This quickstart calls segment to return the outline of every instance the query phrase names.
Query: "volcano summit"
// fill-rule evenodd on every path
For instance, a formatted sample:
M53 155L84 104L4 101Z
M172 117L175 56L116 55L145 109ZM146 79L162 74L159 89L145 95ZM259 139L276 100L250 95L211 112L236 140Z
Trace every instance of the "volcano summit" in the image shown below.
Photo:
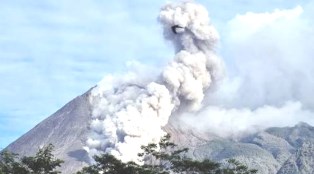
M295 98L289 100L285 97L275 100L270 95L264 103L264 98L253 104L247 104L243 101L235 104L235 99L246 99L250 96L254 98L250 91L254 91L254 87L239 85L234 89L228 88L237 81L226 76L226 66L216 52L216 45L219 39L218 33L211 23L207 10L202 5L192 2L168 3L161 8L158 20L162 26L164 38L174 44L175 53L174 58L163 68L158 76L147 79L136 73L128 74L124 77L107 76L96 86L92 88L84 94L76 98L7 147L6 149L22 155L31 155L41 146L51 143L56 147L55 156L66 161L61 170L66 174L74 172L91 163L93 155L101 153L109 153L125 162L130 161L141 163L137 156L141 146L152 142L156 143L167 133L171 134L173 140L178 144L190 148L190 156L195 159L201 159L208 158L212 160L223 161L229 158L234 158L252 168L258 169L260 173L314 173L312 156L307 154L313 154L314 128L306 123L300 123L293 127L287 124L283 118L289 117L294 121L300 121L304 118L311 118L312 114L311 107L303 107L304 102L301 93L297 93ZM284 122L283 128L269 127L276 125L280 121Z

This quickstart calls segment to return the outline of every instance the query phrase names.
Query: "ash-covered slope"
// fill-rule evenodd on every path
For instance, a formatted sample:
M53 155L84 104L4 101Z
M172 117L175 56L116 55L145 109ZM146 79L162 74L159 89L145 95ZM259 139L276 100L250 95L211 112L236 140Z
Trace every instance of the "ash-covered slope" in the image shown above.
M314 173L314 143L312 142L306 142L292 155L289 158L283 165L278 172L278 174L305 174Z
M305 123L300 123L293 127L273 128L269 128L266 130L250 136L243 139L242 142L253 144L258 146L272 154L273 158L279 163L278 174L306 174L314 172L314 150L313 146L314 134L314 127L311 126Z
M312 144L314 137L314 127L304 123L299 124L293 127L277 128L270 128L264 131L246 137L238 141L219 137L209 132L198 132L182 124L178 124L178 120L171 118L164 130L172 135L172 139L179 145L190 148L189 155L195 159L202 159L206 158L218 161L223 161L229 158L235 158L252 168L258 169L260 173L264 174L287 173L293 173L296 171L301 174L313 171L313 157L314 149ZM21 155L34 155L38 148L44 145L51 143L55 146L55 157L66 160L61 169L63 173L68 174L73 173L80 169L88 163L89 159L88 155L83 149L84 143L88 137L88 128L91 117L91 107L89 99L90 91L76 98L52 115L14 142L9 145L6 149Z
M90 117L91 107L89 101L88 92L78 97L77 97L63 107L55 113L40 123L28 132L14 142L9 145L6 149L13 152L17 153L23 156L34 155L38 148L51 143L55 146L55 153L56 157L65 161L61 169L66 174L76 171L86 164L88 160L88 156L86 152L82 149L84 140L88 131L88 125Z
M311 126L305 123L300 123L292 127L284 127L280 128L276 127L269 128L263 131L244 137L239 140L233 140L216 136L209 132L205 133L197 132L193 130L179 126L169 125L177 122L170 118L170 124L167 124L166 131L172 134L175 141L179 144L190 148L189 155L195 159L209 159L223 162L227 159L234 158L252 168L258 169L258 173L265 174L306 174L314 172L314 127Z

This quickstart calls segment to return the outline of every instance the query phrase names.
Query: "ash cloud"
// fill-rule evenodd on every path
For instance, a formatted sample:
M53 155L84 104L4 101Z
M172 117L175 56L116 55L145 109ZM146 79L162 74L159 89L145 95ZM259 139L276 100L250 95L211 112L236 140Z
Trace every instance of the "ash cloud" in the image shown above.
M162 6L158 20L162 25L165 39L170 41L174 44L175 54L173 60L162 70L161 74L149 76L146 72L128 73L124 76L108 76L93 89L90 100L93 106L93 114L90 126L91 130L85 149L92 155L101 152L110 153L124 161L134 160L140 163L141 159L136 158L141 146L151 142L157 142L165 133L162 128L167 124L170 116L176 117L177 124L182 124L199 130L213 133L223 137L235 138L273 126L291 126L300 121L304 121L313 124L313 106L314 102L312 98L314 83L312 68L314 64L312 59L313 51L313 23L303 15L308 14L303 7L298 6L293 9L280 10L264 13L248 13L237 16L228 23L222 34L222 52L228 61L224 64L215 51L215 46L219 38L218 33L210 22L207 11L203 6L190 2L172 3Z
M222 35L224 44L224 51L229 60L226 64L228 75L217 91L207 94L206 107L193 117L189 113L181 118L184 122L192 126L196 124L198 129L214 132L220 136L229 137L235 137L265 129L265 128L275 126L292 126L301 121L314 125L314 115L313 110L314 102L313 98L314 78L314 71L313 70L314 62L312 58L314 54L312 47L314 43L313 30L313 24L309 17L309 9L313 9L313 5L304 8L300 6L290 9L277 9L271 12L261 13L255 13L249 12L242 15L238 15L228 23L225 31Z
M181 3L170 3L162 7L158 19L163 26L165 39L173 42L175 53L174 57L155 80L149 82L148 78L143 79L136 75L130 73L123 77L108 76L92 90L92 94L90 100L94 108L90 125L91 132L89 137L86 142L85 150L89 152L91 156L100 152L110 153L123 161L131 161L142 162L137 157L141 145L145 145L151 142L158 142L165 133L162 129L168 122L170 115L178 109L188 112L196 111L202 107L202 103L206 91L224 75L223 64L216 54L214 48L219 37L217 32L211 24L206 9L201 5L190 2L183 2ZM181 29L172 28L176 26Z

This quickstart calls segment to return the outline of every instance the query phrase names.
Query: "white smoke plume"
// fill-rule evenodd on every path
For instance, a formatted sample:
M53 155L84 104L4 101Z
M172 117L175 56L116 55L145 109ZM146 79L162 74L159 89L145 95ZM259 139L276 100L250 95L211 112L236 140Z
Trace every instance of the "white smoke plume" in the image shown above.
M254 13L250 12L236 16L226 24L222 39L224 43L223 47L227 61L226 62L227 76L224 81L215 92L207 93L204 106L198 114L185 114L180 117L185 123L198 129L213 132L221 136L234 138L249 133L253 133L269 127L280 126L292 126L302 121L314 125L314 102L313 98L314 80L314 66L313 55L314 33L313 28L314 24L312 21L313 15L309 18L304 14L312 13L314 8L314 4L305 8L300 6L290 9L277 9L271 12L259 13Z
M140 146L153 142L157 142L165 133L162 129L168 122L170 115L178 109L188 111L196 111L201 107L206 91L224 75L223 64L220 59L216 56L214 48L219 38L217 32L210 22L206 9L200 5L192 2L183 2L181 3L173 3L165 5L161 10L158 19L163 26L165 38L173 42L176 52L173 60L165 68L160 76L154 80L142 79L133 74L129 74L123 78L108 76L91 91L91 102L93 106L92 120L90 124L91 134L86 143L85 149L92 155L101 152L109 153L124 161L134 161L141 162L137 158L137 154L140 150Z

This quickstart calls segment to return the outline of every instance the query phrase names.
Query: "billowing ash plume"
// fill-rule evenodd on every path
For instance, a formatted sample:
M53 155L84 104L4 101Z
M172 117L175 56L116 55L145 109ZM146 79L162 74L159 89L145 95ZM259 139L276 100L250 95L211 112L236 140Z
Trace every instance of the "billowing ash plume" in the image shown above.
M259 13L254 13L250 12L237 15L224 26L223 39L224 56L226 60L225 64L228 71L228 75L215 91L207 94L204 103L204 107L199 112L191 114L185 113L180 115L180 120L196 129L208 131L224 137L235 138L262 130L269 127L293 126L301 121L314 125L314 106L313 93L314 83L313 56L314 52L312 46L314 44L313 17L313 13L309 16L308 12L312 12L314 7L312 3L310 6L304 8L300 6L290 9L278 9L271 12Z
M157 142L165 133L161 128L166 125L171 114L179 108L188 111L195 111L201 106L205 91L213 84L222 77L223 73L222 62L215 54L214 47L219 37L215 29L211 24L206 9L200 5L190 2L182 2L184 3L168 4L162 8L158 19L163 26L165 38L173 42L176 50L176 54L174 58L155 81L149 82L135 78L128 77L127 80L118 80L112 77L104 81L94 88L90 99L93 106L93 112L92 119L90 124L91 134L86 143L85 149L92 155L99 152L103 152L112 154L124 161L138 161L137 154L140 150L140 146L153 142Z

